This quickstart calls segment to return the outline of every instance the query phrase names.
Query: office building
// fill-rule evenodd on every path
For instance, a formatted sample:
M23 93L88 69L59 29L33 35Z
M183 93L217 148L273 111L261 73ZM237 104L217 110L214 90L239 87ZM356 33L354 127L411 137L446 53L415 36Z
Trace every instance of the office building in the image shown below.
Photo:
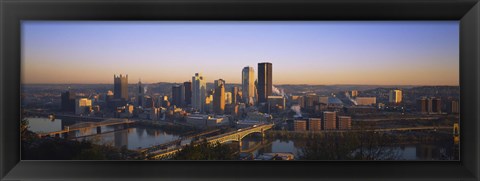
M358 91L356 90L352 90L351 93L351 97L357 97L358 95Z
M268 96L268 111L269 113L273 112L282 111L280 110L285 110L286 105L286 101L285 97L281 96Z
M173 105L177 107L183 107L184 99L184 86L179 84L172 86L172 105Z
M170 107L171 104L168 98L169 97L165 95L160 98L162 99L159 99L158 104L165 108Z
M338 129L343 130L347 130L351 129L351 117L349 116L338 116Z
M442 99L433 97L428 100L428 107L429 105L428 109L430 114L434 114L443 112L441 111L442 107L441 104L441 100Z
M327 111L323 113L323 129L326 130L331 130L336 129L336 112Z
M144 108L153 108L155 107L155 103L153 97L149 96L144 96Z
M228 104L226 105L231 104L233 103L232 93L230 92L226 92L225 95L225 104Z
M239 91L237 86L234 86L233 88L232 86L231 97L232 95L231 100L231 104L236 104L239 97L238 98Z
M76 96L74 92L70 91L67 91L61 94L61 110L64 112L75 112L75 102Z
M417 100L417 111L424 114L428 113L428 99L425 97L423 97Z
M188 106L192 104L192 82L190 81L188 81L183 83L184 88L184 92L185 106Z
M313 110L315 107L319 102L319 100L320 96L319 96L314 93L310 93L312 94L308 94L304 96L304 108L311 110Z
M139 106L143 107L144 105L143 106L144 102L144 92L145 92L141 81L139 81L137 87L137 96L136 103L137 101L137 106Z
M401 103L402 101L402 91L400 90L390 90L389 97L389 102L392 103Z
M319 98L319 102L323 104L329 104L329 97L327 96L320 96Z
M291 101L292 105L298 105L302 108L305 108L305 105L304 96L291 96Z
M216 79L214 85L215 87L213 102L214 112L217 114L224 114L225 106L225 81L221 79L217 80Z
M305 120L294 120L294 131L307 131L307 121Z
M246 104L254 104L251 102L255 96L255 82L254 71L253 67L247 66L248 67L244 67L242 71L242 96Z
M121 74L118 76L114 75L114 98L117 99L121 99L124 101L128 101L128 75L124 76L122 76Z
M198 111L200 112L204 112L205 101L206 97L206 81L204 77L199 73L196 73L195 76L192 77L192 107Z
M219 80L214 80L214 89L219 86L222 85L224 85L225 88L226 82L226 81L222 79L217 79Z
M308 122L308 126L309 124L308 129L310 131L314 131L312 132L320 131L321 129L321 118L310 118Z
M355 100L356 105L363 106L368 106L375 105L376 103L376 97L356 97Z
M459 102L457 100L454 100L450 101L450 102L447 107L447 112L453 114L458 114L459 112Z
M272 63L264 62L262 63L258 63L258 82L257 86L258 100L259 103L266 103L267 101L268 96L272 95Z
M79 115L84 114L89 114L91 110L92 104L92 100L85 98L80 98L75 100L75 114Z

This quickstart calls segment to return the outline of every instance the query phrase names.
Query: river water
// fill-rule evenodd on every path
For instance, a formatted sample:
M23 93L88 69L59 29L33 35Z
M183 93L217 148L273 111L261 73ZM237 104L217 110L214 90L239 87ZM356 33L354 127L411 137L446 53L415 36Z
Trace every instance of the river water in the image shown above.
M97 144L111 145L119 148L125 147L131 150L135 150L173 141L181 138L179 135L168 133L160 129L137 127L133 127L125 129L114 126L102 126L100 135L95 128L91 128L75 131L72 136L70 132L68 137L81 137L76 140L87 139ZM290 140L270 138L271 139L262 139L257 136L247 136L242 141L242 146L241 151L252 153L254 157L262 153L279 152L286 152L293 153L297 159L300 156L303 143L297 140ZM441 153L445 152L445 148L432 145L405 145L403 146L394 148L398 155L398 160L439 160ZM47 118L27 118L29 122L29 130L38 133L43 133L63 130L62 129L66 126L77 123L74 121L63 120L59 119L51 120Z

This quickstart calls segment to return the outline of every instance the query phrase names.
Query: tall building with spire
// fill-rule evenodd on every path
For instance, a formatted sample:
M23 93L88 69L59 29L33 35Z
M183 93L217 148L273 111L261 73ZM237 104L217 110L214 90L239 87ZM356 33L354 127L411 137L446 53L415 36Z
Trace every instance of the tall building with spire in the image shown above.
M118 76L114 75L114 98L117 99L123 99L124 101L128 101L128 75L124 76L122 76L121 74Z
M266 62L262 62L264 63L258 63L258 83L257 87L258 95L258 103L266 103L267 101L268 96L272 96L272 63Z
M195 76L192 77L192 107L200 112L204 112L205 110L204 105L205 107L206 92L207 88L206 87L206 83L205 79L200 73L196 73Z
M250 103L251 99L252 101L254 96L255 98L255 87L254 83L255 79L254 75L254 71L253 67L247 66L243 68L242 73L242 88L243 98L245 102L246 103Z

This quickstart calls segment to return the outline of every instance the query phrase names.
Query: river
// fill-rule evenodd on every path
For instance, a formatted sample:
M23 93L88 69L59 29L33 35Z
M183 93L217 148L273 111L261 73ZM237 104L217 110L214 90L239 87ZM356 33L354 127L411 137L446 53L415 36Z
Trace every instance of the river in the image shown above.
M125 129L120 129L115 126L101 126L101 134L97 134L96 128L91 128L75 131L73 137L81 137L76 140L87 139L97 144L111 145L119 148L125 147L131 150L135 150L173 141L181 138L180 135L168 133L160 129L139 127L132 127ZM302 145L306 144L301 141L292 139L282 140L273 138L265 139L260 138L257 136L254 135L245 137L242 141L242 146L241 151L252 153L255 158L258 154L273 152L288 152L294 154L296 159L300 157ZM442 153L446 152L446 148L439 147L434 145L424 145L412 144L393 148L398 155L399 160L440 160ZM71 121L59 119L51 120L47 118L33 118L27 118L29 122L29 129L34 132L39 133L58 131L62 130L66 126L77 123L75 121Z

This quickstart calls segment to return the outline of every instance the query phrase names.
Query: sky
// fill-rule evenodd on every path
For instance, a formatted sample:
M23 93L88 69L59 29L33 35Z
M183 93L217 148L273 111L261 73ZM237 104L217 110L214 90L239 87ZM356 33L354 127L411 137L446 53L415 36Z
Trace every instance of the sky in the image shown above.
M77 84L102 83L113 84L113 74L128 74L130 83L137 83L140 79L145 83L168 82L182 82L191 80L195 73L202 73L208 83L221 78L228 83L241 83L241 70L246 66L254 66L256 78L258 62L272 62L274 84L305 84L328 85L348 84L381 85L459 85L459 21L454 21L22 21L22 84L41 83L60 83Z

